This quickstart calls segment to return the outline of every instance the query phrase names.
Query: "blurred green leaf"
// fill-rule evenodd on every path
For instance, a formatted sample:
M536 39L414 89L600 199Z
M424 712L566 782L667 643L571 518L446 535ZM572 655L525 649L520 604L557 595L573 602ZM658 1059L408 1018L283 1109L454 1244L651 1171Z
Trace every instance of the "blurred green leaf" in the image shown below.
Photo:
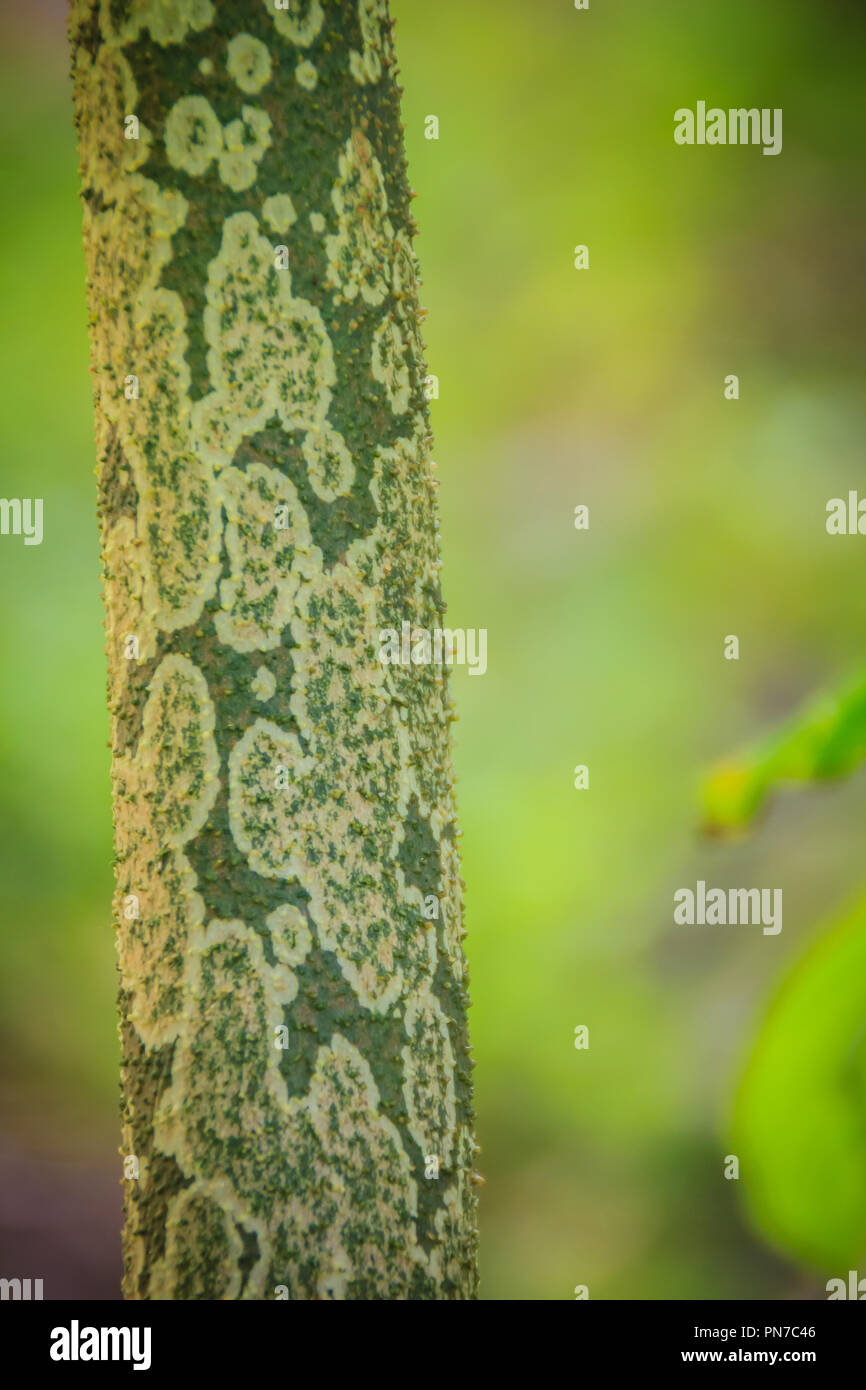
M789 976L771 1006L744 1075L734 1114L733 1150L740 1158L740 1174L752 1214L768 1238L788 1253L827 1274L844 1276L850 1267L866 1271L866 1067L866 901L845 920L823 936Z
M866 675L840 695L824 698L750 754L721 764L711 773L703 792L704 829L713 833L729 832L744 827L763 806L770 792L784 782L808 782L834 778L847 774L866 758Z

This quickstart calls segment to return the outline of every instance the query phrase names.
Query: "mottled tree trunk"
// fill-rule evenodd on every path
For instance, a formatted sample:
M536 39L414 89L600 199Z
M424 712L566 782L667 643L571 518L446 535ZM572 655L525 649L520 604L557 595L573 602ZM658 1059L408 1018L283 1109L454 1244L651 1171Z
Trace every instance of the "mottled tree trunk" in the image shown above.
M84 207L112 727L126 1205L124 1294L129 1298L463 1298L475 1295L474 1151L448 693L442 665L381 665L380 630L441 626L438 539L408 187L386 0L130 0L73 0L71 30Z

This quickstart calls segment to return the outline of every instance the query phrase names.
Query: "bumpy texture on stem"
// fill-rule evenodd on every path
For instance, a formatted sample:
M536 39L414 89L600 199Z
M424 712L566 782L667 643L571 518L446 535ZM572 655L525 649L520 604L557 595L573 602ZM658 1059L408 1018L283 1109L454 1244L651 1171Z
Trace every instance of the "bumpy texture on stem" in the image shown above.
M386 0L173 0L72 0L71 38L83 192L112 728L125 1154L128 1158L124 1290L126 1298L463 1298L475 1295L474 1145L448 695L442 667L379 665L379 629L441 626L438 540L409 196Z

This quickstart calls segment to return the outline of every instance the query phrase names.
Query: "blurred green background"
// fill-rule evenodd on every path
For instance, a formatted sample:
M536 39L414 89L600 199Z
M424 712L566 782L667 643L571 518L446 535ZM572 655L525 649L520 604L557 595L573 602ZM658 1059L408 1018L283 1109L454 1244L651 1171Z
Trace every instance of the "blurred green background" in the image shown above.
M433 408L449 619L489 630L489 668L484 680L456 671L457 736L482 1188L482 1297L568 1300L585 1283L592 1299L822 1297L825 1278L845 1271L798 1264L765 1241L724 1170L735 1090L768 999L788 967L863 888L866 782L861 775L819 792L783 795L753 835L728 843L699 837L698 785L705 769L859 668L866 608L861 539L827 536L824 506L863 478L863 5L837 0L595 1L582 13L568 0L392 0L423 278L429 368L440 380ZM2 895L0 1076L3 1273L46 1277L46 1295L117 1296L119 1180L107 720L80 218L62 3L4 6L0 83L3 214L0 224L2 494L45 498L44 544L0 543L0 880ZM784 887L784 931L674 929L672 892L694 882ZM696 104L784 108L784 152L675 147L673 110ZM590 790L573 790L574 764L590 765ZM740 662L722 659L726 634L740 636ZM726 374L740 375L741 400L723 399ZM573 530L576 504L590 506L590 531ZM573 269L575 244L589 245L590 269ZM590 1027L589 1051L573 1048L575 1025ZM423 138L428 113L440 118L439 141Z

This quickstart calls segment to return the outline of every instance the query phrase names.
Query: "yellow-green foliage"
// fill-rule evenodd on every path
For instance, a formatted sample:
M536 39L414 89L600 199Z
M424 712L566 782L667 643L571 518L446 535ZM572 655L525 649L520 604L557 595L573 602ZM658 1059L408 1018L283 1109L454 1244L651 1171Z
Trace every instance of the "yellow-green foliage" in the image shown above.
M825 1274L839 1275L862 1260L866 1245L866 914L862 903L841 922L823 931L811 950L783 982L759 1030L736 1100L733 1143L742 1164L749 1206L773 1243ZM823 781L849 773L866 758L866 683L860 679L836 698L825 697L753 753L723 765L710 776L705 789L705 824L716 833L741 832L780 785Z

